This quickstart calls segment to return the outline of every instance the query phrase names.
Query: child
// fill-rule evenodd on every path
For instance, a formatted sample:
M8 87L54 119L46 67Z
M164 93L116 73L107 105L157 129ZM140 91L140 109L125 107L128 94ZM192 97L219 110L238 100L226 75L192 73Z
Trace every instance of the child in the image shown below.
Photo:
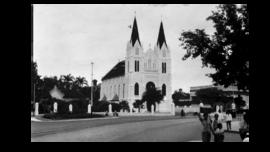
M231 130L231 128L232 116L229 111L226 112L226 115L225 119L226 117L225 121L226 119L227 130Z
M222 128L222 123L218 123L217 126L217 128L214 132L214 142L224 142L224 130Z

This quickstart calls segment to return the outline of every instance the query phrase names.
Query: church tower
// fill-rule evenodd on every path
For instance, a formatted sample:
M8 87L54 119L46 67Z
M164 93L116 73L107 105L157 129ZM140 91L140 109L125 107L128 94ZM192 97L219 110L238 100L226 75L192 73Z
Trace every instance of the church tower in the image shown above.
M167 102L171 102L171 90L172 92L171 83L171 55L170 50L167 44L166 40L163 26L163 22L161 21L158 35L157 42L155 46L154 50L158 52L158 56L159 58L158 62L159 66L159 87L162 91L162 94L165 95L164 101Z
M136 99L141 99L142 90L142 86L139 84L141 84L143 79L143 75L141 74L143 70L143 47L140 40L139 35L136 17L134 17L134 19L132 29L131 37L127 44L126 55L125 66L126 86L128 101L131 105Z

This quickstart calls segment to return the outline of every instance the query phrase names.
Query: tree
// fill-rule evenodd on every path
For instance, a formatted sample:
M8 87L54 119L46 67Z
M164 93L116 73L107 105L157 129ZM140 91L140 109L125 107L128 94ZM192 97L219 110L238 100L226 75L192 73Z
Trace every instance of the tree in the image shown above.
M219 103L225 104L229 102L230 100L231 102L231 99L226 92L216 88L208 88L204 89L201 89L196 92L196 96L197 100L201 101L205 104L209 104L213 107L215 105Z
M119 104L121 108L121 109L126 110L130 110L129 107L128 102L126 101L121 101Z
M84 85L88 86L88 83L85 77L79 77L81 76L77 77L76 76L74 83L74 85L80 87L80 88L84 86Z
M194 58L201 57L203 67L207 67L214 68L217 72L207 75L212 78L215 84L224 85L225 88L231 85L237 85L239 90L241 89L245 91L249 89L249 54L248 50L249 46L249 19L247 6L248 5L244 4L239 7L235 5L231 4L218 5L217 11L213 11L211 16L207 17L207 21L211 20L214 24L214 28L217 29L211 37L202 29L197 29L194 31L186 31L182 32L179 39L182 43L181 44L186 51L186 53L182 59L185 60L190 57Z
M75 77L70 74L66 75L62 75L60 76L60 80L62 84L64 89L66 90L64 91L68 91L71 90L73 85L75 84L73 84Z
M38 75L37 64L36 62L31 62L31 101L34 101L34 87L35 89L35 96L36 96L38 88L40 81L40 76ZM35 84L35 88L34 86ZM38 101L37 99L36 101Z
M133 102L133 107L136 108L140 109L139 110L139 113L141 108L142 108L143 100L135 100L134 104Z
M182 89L179 89L179 91L175 91L172 95L172 98L175 105L179 105L179 103L180 101L178 100L183 99L190 99L190 94L183 92Z
M246 102L243 100L242 96L238 95L238 97L234 99L235 104L238 110L239 109L242 107L246 106Z
M151 111L151 105L154 105L154 108L156 108L156 104L155 106L156 103L160 103L160 102L163 98L163 96L161 92L161 90L157 90L154 86L153 88L147 89L143 94L142 100L143 104L145 101L147 104L147 110L150 111Z

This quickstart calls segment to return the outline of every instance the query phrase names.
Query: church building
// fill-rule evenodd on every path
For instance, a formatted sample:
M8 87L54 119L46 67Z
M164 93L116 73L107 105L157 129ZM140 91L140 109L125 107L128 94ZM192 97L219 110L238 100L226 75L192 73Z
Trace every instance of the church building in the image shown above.
M163 24L161 20L158 36L154 48L150 48L145 51L142 45L139 37L139 33L136 18L135 16L132 29L131 37L127 44L126 51L126 55L125 60L121 61L114 66L102 79L100 95L100 100L105 100L110 101L114 100L123 101L123 100L128 101L130 108L133 108L133 103L137 100L141 100L143 94L147 88L155 87L160 90L161 90L164 97L163 101L157 106L156 111L163 112L171 112L172 106L172 102L171 95L172 91L171 84L171 55L169 47L166 41Z

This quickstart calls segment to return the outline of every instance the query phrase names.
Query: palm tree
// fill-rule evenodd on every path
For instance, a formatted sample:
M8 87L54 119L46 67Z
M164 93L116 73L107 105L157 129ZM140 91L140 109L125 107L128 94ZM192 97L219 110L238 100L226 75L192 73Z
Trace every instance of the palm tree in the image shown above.
M81 76L77 77L76 76L74 83L76 85L80 87L83 87L85 84L87 87L88 83L86 79L84 78L86 77L79 77Z
M63 84L64 82L65 89L70 90L71 90L72 85L74 80L74 77L70 74L62 76Z

